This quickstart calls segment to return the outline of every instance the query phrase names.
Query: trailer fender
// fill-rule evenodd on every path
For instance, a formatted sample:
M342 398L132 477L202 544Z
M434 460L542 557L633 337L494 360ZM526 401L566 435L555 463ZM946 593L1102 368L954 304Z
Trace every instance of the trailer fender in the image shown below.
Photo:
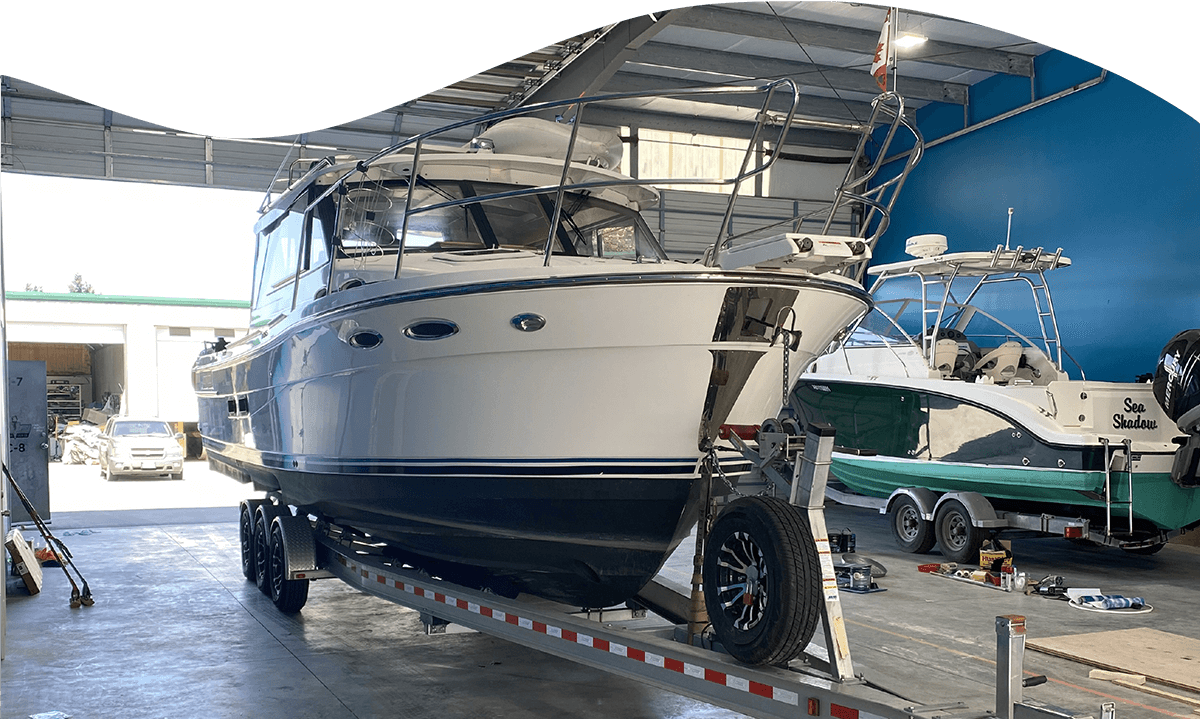
M985 528L998 528L1008 526L1008 521L999 517L990 503L984 496L976 492L949 492L939 498L934 509L935 513L938 508L947 501L956 500L962 503L969 515L973 526Z
M901 496L906 496L912 499L919 509L923 519L927 521L932 521L938 501L937 494L928 488L920 487L902 487L895 490L889 497L884 507L880 509L880 514L886 514L891 512L897 499Z
M277 526L283 538L285 556L287 567L287 576L288 580L311 578L311 574L317 571L316 545L311 524L306 516L293 516L289 514L278 516L271 520L272 532Z

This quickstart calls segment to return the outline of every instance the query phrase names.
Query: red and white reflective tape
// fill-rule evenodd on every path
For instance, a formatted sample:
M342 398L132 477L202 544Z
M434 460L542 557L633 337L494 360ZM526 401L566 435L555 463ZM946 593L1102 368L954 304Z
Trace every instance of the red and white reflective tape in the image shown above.
M417 596L538 633L640 662L793 706L799 706L799 695L793 691L724 672L706 668L683 660L646 651L582 633L522 617L385 576L350 563L343 557L338 557L340 562L369 581L374 581ZM830 703L830 715L839 719L883 719L876 715Z

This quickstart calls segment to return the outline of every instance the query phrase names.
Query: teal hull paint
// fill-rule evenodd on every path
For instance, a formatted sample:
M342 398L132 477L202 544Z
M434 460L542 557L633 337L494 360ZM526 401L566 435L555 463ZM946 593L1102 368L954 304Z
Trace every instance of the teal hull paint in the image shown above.
M1018 467L966 465L932 461L895 461L882 458L833 457L831 472L850 489L869 496L886 497L899 487L926 487L936 492L973 491L992 499L1104 508L1104 501L1086 496L1081 492L1101 493L1104 485L1104 472L1035 470ZM1135 517L1144 519L1163 529L1175 530L1200 521L1200 493L1184 490L1174 483L1168 473L1135 473L1133 480ZM1128 487L1124 474L1114 474L1114 498L1119 502L1128 500ZM1114 518L1125 516L1124 505L1116 504L1113 509Z

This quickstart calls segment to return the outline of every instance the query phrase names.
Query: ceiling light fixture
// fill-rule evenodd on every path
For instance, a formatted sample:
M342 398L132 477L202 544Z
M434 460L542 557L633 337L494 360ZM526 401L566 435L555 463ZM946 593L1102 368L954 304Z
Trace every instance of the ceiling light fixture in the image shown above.
M898 48L908 49L922 44L926 42L927 38L924 36L908 33L901 35L896 39L895 43Z

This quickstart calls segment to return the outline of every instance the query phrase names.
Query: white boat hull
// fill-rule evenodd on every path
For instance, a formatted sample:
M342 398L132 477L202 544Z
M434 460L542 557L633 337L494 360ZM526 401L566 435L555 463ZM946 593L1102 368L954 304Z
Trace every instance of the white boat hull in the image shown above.
M456 284L395 280L339 292L311 304L302 318L278 323L287 330L215 356L196 370L206 448L215 465L264 489L279 491L294 505L385 539L398 550L436 561L479 567L521 589L589 606L607 605L632 596L657 570L694 521L703 449L722 423L755 423L777 412L782 400L782 347L770 343L772 324L786 305L796 311L802 337L790 363L801 368L869 307L865 292L848 282L779 273L723 273L686 265L639 267L626 262L624 272L604 275L532 269L521 278ZM457 331L435 340L411 339L402 330L428 320L453 324ZM512 320L529 314L545 319L542 329L521 332ZM355 346L352 338L365 332L379 336L374 347Z

